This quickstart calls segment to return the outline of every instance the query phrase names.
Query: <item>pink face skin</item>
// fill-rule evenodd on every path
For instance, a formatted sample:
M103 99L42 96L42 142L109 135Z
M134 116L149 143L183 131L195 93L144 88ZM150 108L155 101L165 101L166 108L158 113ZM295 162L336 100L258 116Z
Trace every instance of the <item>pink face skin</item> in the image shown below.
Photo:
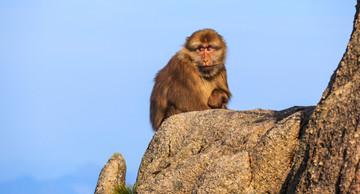
M211 46L207 45L209 44L204 43L197 49L196 50L196 51L201 57L202 62L203 66L207 66L212 65L212 59L210 55L216 50Z

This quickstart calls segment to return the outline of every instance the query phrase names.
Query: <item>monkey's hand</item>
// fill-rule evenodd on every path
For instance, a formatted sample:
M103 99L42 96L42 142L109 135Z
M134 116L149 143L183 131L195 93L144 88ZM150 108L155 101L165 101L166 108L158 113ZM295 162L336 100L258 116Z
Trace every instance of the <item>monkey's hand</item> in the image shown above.
M229 98L228 94L224 91L220 89L216 89L212 91L211 95L208 100L208 106L213 109L220 108L227 109L226 103L227 103Z

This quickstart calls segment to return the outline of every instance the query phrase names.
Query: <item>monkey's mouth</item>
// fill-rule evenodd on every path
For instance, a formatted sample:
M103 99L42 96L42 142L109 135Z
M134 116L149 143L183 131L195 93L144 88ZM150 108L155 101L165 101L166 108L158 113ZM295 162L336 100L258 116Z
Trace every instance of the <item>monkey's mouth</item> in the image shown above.
M201 71L210 71L216 66L214 65L200 65L198 66Z
M211 77L211 76L215 70L216 69L216 65L209 65L207 66L203 65L199 65L199 67L198 65L199 71L201 75L201 76L206 77Z

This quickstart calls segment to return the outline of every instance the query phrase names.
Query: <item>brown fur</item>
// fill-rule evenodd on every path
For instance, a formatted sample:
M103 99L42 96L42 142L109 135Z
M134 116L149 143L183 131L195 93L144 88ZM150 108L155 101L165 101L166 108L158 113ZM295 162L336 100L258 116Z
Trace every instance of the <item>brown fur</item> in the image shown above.
M172 115L184 112L204 110L214 108L227 108L226 104L230 98L231 94L228 88L226 70L224 65L226 54L226 44L222 37L216 31L209 29L204 29L193 33L187 40L183 48L173 56L166 66L158 72L155 78L155 84L151 95L150 114L150 119L154 130L156 131L164 120ZM204 65L205 54L199 54L199 48L203 46L208 46L214 48L214 51L207 51L207 58L210 62L210 65Z

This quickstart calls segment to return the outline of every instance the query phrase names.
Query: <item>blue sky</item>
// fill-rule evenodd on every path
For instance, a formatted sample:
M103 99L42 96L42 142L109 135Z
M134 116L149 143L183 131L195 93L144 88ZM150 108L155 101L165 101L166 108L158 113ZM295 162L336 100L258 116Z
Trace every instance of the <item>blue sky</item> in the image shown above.
M30 1L20 0L0 1L0 156L0 188L6 188L9 193L23 193L15 189L17 184L27 183L35 188L33 192L49 193L48 188L68 187L66 193L92 193L95 187L97 177L102 167L113 153L120 152L125 157L128 169L127 182L134 183L141 159L153 135L149 119L149 101L154 76L183 45L186 37L195 31L204 28L214 28L225 38L228 46L227 70L229 87L233 95L228 107L234 110L247 110L257 108L279 110L296 105L316 105L328 83L345 50L351 34L356 1L318 0L287 1L283 0L267 1L262 0L256 1L132 1L112 0L98 1L70 0L54 1L38 0ZM69 186L70 177L77 177L79 185ZM87 173L88 180L81 179Z

